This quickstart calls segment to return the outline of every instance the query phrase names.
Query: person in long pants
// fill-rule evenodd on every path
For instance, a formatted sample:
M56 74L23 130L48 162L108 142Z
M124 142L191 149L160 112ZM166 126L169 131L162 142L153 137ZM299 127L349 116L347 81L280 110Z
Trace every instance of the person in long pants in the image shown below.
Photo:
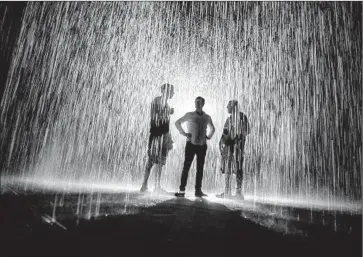
M195 188L195 196L199 197L208 196L202 192L202 187L203 171L205 159L207 148L207 140L211 139L215 131L215 128L212 121L211 117L203 111L203 107L205 103L205 99L199 96L195 100L195 111L186 113L184 116L177 120L175 124L177 129L181 134L187 138L185 149L185 158L184 162L179 190L175 195L179 197L185 197L185 188L187 184L188 174L195 155L197 156L197 170ZM187 123L188 132L183 131L181 124L185 122ZM207 129L208 125L211 128L209 135L207 135Z

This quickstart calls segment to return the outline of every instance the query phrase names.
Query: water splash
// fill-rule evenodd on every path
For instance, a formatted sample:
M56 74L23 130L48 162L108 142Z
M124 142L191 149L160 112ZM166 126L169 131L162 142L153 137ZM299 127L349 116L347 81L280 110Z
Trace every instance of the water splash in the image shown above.
M177 3L173 2L61 3L34 3L27 4L1 107L1 141L7 157L1 161L3 174L46 179L106 183L134 186L140 183L146 159L149 108L153 97L160 93L160 85L166 82L176 85L176 93L170 105L175 108L172 123L187 111L193 110L193 99L200 94L206 99L205 111L211 115L216 127L216 136L210 141L205 164L204 189L214 192L223 188L223 178L219 171L218 139L227 115L226 106L229 99L238 99L244 113L249 117L252 129L246 144L244 188L246 192L261 197L272 196L349 201L361 199L361 84L361 26L360 17L361 3L343 3L213 2ZM172 125L171 131L175 144L167 163L162 183L166 188L177 189L183 160L184 140ZM189 189L193 188L194 172L190 172Z

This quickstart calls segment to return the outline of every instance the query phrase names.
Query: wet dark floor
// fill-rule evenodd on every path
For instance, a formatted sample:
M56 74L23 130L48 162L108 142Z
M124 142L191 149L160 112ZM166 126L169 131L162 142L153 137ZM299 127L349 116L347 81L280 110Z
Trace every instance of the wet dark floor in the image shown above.
M104 195L102 203L97 207L86 204L81 208L77 203L80 198L80 194L68 194L54 212L53 204L59 197L55 198L53 194L13 194L10 192L1 194L1 256L362 256L362 215L340 214L345 224L349 224L346 229L335 231L321 224L297 221L292 225L304 233L297 234L274 230L246 218L241 210L232 210L219 203L212 203L207 200L169 197L149 204L136 205L137 194ZM56 222L49 222L55 212ZM132 204L125 205L125 199Z

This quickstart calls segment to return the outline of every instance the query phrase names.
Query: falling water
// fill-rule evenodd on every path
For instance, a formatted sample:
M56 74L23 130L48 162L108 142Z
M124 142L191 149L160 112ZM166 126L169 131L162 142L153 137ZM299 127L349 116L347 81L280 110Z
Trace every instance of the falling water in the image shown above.
M229 99L238 99L242 111L248 116L252 129L246 144L244 167L245 172L244 187L246 194L262 197L272 196L299 199L322 199L326 201L342 200L361 200L361 83L361 3L337 2L322 3L312 2L119 2L112 3L85 2L32 2L27 4L1 105L1 140L6 158L1 160L2 176L16 175L25 178L34 178L42 180L100 183L139 187L147 156L147 143L151 100L160 94L160 85L166 82L174 84L177 92L169 104L176 110L171 119L172 124L186 112L192 111L194 98L201 94L206 100L205 111L211 115L217 132L208 145L203 188L210 192L220 192L224 184L219 169L218 143L227 114L226 106ZM185 140L172 125L171 132L175 145L168 158L162 183L165 188L177 190L183 162ZM193 165L187 189L194 188L195 173Z

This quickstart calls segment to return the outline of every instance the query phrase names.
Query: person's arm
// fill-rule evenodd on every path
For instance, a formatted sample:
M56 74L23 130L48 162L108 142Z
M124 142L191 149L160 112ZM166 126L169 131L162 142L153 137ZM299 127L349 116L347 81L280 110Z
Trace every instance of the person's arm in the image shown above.
M224 125L223 130L223 135L221 136L225 136L229 135L230 131L229 132L230 128L229 123L229 118L227 118Z
M246 119L246 131L247 135L250 134L250 125L247 118Z
M220 139L219 144L219 148L220 152L222 152L224 144L223 135L222 136Z
M250 124L249 124L247 116L244 115L243 120L241 120L242 122L243 127L242 128L242 133L244 136L248 136L246 135L250 134Z
M222 135L220 139L219 144L220 151L222 151L223 146L225 143L226 138L229 133L228 126L228 117L227 119L224 126Z
M211 118L209 115L209 119L208 124L211 130L209 134L208 136L207 134L207 139L210 140L213 136L215 132L215 128Z
M158 109L157 106L156 99L154 99L151 104L150 113L152 121L153 120L155 120L157 115L158 110L156 109Z
M169 116L170 115L174 114L174 108L171 108L169 105L169 104L166 105Z
M181 126L181 124L187 121L188 121L188 113L186 113L183 117L179 118L175 123L176 128L177 128L181 135L182 134L184 136L189 137L187 138L191 137L191 134L190 133L186 133Z

